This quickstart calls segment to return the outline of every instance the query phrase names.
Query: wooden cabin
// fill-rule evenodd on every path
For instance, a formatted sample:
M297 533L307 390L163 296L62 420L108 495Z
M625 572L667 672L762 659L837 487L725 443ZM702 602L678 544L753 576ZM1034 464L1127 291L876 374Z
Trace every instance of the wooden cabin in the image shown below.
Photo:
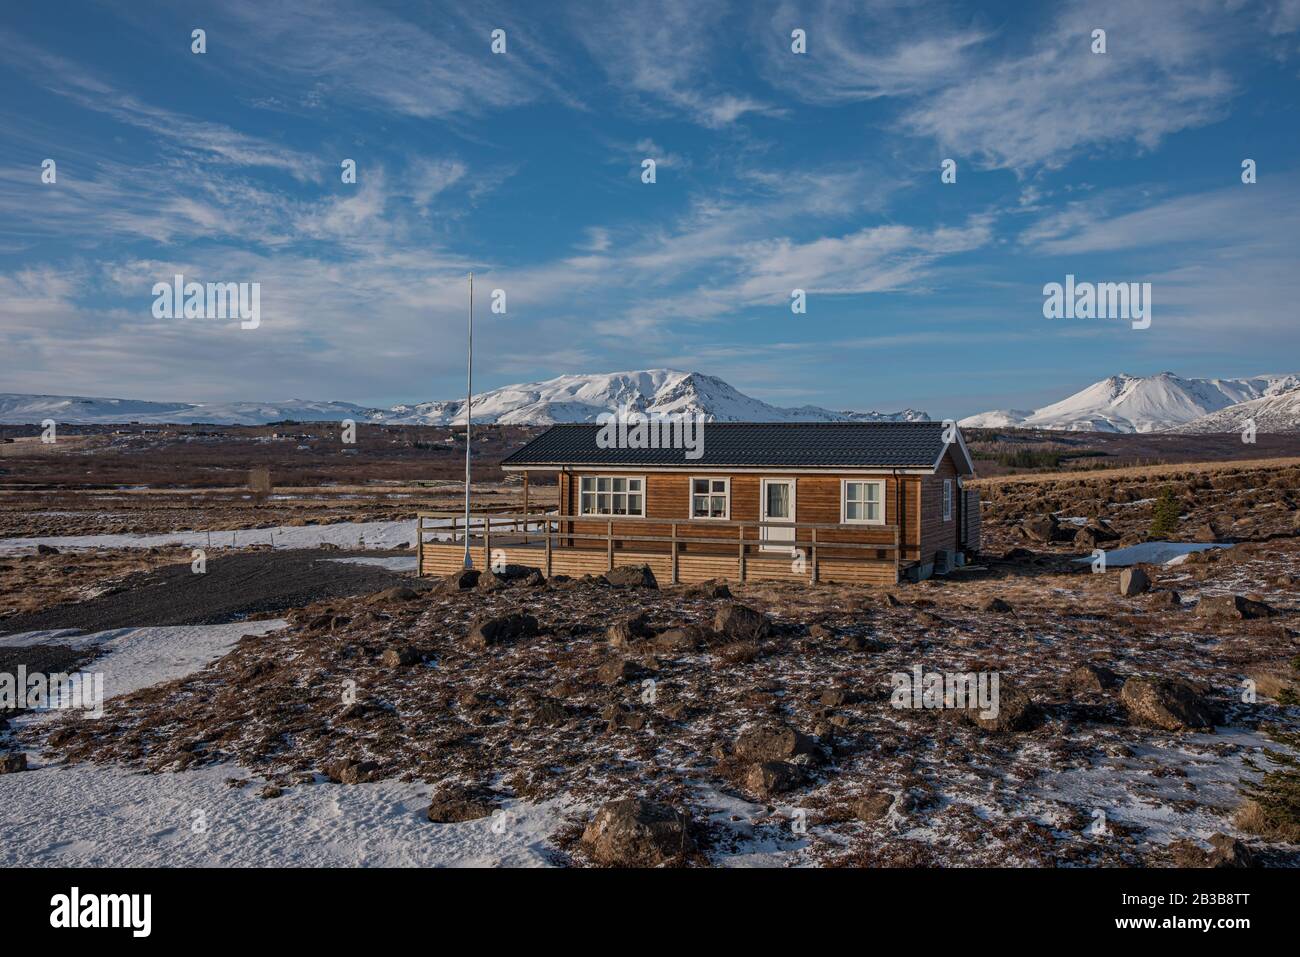
M523 475L524 505L519 512L472 513L468 531L459 512L420 513L419 547L421 575L443 575L462 567L467 538L475 568L509 563L540 567L545 574L600 574L621 565L649 565L660 583L767 579L893 584L903 575L917 580L956 565L980 548L979 494L963 485L975 472L965 441L954 425L945 443L945 425L936 422L704 423L698 448L605 447L599 424L556 425L505 459L502 469ZM540 472L557 473L559 506L555 512L528 512L528 475Z

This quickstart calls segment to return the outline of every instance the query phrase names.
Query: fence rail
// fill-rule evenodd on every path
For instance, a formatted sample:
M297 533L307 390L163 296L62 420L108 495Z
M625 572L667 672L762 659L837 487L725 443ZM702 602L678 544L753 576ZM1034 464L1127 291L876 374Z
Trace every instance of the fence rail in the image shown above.
M891 552L896 575L899 563L900 533L897 525L850 526L834 523L716 520L704 522L653 517L573 515L554 512L471 512L467 524L464 513L446 510L417 512L418 560L421 575L424 569L424 554L430 532L438 536L437 544L481 549L484 567L491 566L493 545L534 545L544 549L544 573L550 577L554 551L573 547L572 542L604 543L608 569L613 570L616 544L621 550L635 544L668 545L674 585L678 580L678 560L682 545L711 546L713 555L724 554L734 546L741 580L746 580L746 564L755 546L767 552L788 550L794 558L800 549L806 549L805 562L813 582L819 581L820 553L830 550L843 558L842 552ZM886 541L860 541L820 538L818 532L885 537ZM691 535L690 529L736 529L734 540L718 535ZM670 534L646 534L626 531L628 526L669 527ZM776 540L764 537L763 529L791 530L793 537ZM603 525L604 532L577 531L573 526ZM679 533L680 526L687 526L686 534ZM426 524L431 518L439 524Z

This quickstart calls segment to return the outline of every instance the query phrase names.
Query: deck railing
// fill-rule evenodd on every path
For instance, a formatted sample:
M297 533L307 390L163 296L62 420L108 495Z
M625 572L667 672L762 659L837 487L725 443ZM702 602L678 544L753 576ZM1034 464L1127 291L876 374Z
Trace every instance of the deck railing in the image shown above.
M834 523L672 519L656 517L561 514L557 512L519 513L489 511L471 512L467 527L463 511L422 511L417 514L419 569L423 573L425 547L432 533L440 543L464 546L467 540L472 551L481 549L483 567L490 567L493 545L538 545L544 549L544 572L550 577L553 551L574 542L603 543L609 570L614 568L615 544L625 549L630 544L668 544L674 584L677 580L678 559L681 546L710 546L710 554L723 554L734 545L742 581L750 552L755 546L768 552L788 549L793 558L803 548L813 583L818 581L819 552L891 551L895 570L900 562L898 525L850 525ZM668 527L669 535L628 532L627 525ZM720 535L691 535L691 529L736 529L734 540ZM762 537L765 527L793 531L793 538L774 540ZM604 525L604 532L578 531L574 526L586 527ZM881 541L844 540L845 536L885 538ZM817 534L834 531L834 539Z

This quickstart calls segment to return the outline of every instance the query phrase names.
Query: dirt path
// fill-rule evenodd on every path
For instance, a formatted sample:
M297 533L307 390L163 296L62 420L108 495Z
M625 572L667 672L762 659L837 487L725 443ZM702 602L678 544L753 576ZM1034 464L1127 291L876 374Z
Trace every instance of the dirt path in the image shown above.
M302 606L324 599L366 594L411 581L408 577L380 567L331 560L358 554L370 557L393 556L393 552L348 553L331 550L285 550L240 553L209 560L205 574L194 574L189 564L174 565L128 577L122 588L88 601L59 605L37 612L19 615L0 621L0 634L62 628L95 631L126 627L215 624Z

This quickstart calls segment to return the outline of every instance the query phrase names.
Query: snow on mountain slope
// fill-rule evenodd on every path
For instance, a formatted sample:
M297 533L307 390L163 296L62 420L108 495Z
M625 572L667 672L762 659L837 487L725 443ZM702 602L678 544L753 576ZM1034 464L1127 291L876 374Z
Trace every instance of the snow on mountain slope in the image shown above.
M1104 379L1060 401L1027 413L1014 410L988 412L962 419L960 424L967 427L1016 427L1077 431L1100 431L1124 433L1160 431L1193 421L1233 405L1267 396L1279 395L1300 387L1300 377L1293 375L1269 375L1243 379L1206 379L1182 378L1167 371L1145 377L1122 374Z
M594 421L602 413L617 410L620 405L642 412L702 414L710 421L929 421L926 413L908 409L897 413L835 412L814 406L783 409L745 395L721 379L699 373L660 369L591 375L567 375L539 382L513 385L477 394L473 401L473 421L533 425ZM0 423L35 423L47 418L72 424L130 422L264 424L283 420L336 421L347 418L374 423L444 425L465 421L465 400L447 400L398 405L388 409L368 408L350 403L295 400L268 403L242 402L211 404L147 402L117 399L0 394Z
M1300 383L1292 390L1232 405L1178 426L1169 431L1180 433L1210 433L1243 432L1248 420L1253 420L1257 433L1274 434L1300 432Z

